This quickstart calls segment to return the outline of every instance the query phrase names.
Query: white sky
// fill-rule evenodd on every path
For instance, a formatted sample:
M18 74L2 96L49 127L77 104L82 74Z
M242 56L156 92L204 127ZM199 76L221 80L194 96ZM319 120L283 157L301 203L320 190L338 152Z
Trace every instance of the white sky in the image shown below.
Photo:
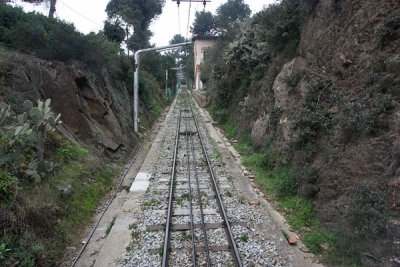
M86 34L92 31L97 32L103 28L103 24L106 18L105 8L109 0L57 0L57 3L55 16L60 19L73 23L78 30ZM174 35L178 33L186 37L188 19L189 3L182 2L179 9L180 17L180 24L178 17L178 8L176 3L171 0L166 0L166 2L161 15L155 19L150 28L154 34L150 42L154 43L158 46L167 45ZM252 10L252 14L261 10L266 5L276 2L275 0L245 0ZM25 11L31 11L35 10L47 15L48 9L45 5L40 6L36 6L24 3L22 4ZM212 0L206 6L206 10L215 14L215 10L222 4L228 0ZM191 8L189 26L193 23L194 16L195 12L203 10L203 5L200 3L192 3ZM15 3L20 4L18 0Z

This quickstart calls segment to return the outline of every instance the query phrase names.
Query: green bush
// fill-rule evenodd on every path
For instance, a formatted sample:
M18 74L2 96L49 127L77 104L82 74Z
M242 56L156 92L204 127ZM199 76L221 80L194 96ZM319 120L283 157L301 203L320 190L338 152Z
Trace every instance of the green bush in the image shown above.
M78 146L68 145L66 146L60 147L57 151L57 155L63 160L65 161L76 160L85 156L88 155L88 151L84 148Z
M299 186L299 180L297 176L287 168L281 167L279 171L277 171L273 179L275 180L276 187L278 195L282 197L287 196L293 196L297 195Z
M5 266L25 266L30 267L37 266L38 262L43 262L44 258L45 246L38 239L34 234L27 232L23 232L18 236L14 236L7 234L0 236L0 242L1 246L4 246L3 254L4 258L3 261L0 257L0 262ZM0 250L0 256L1 254L1 248Z
M25 13L19 8L15 8L4 4L0 4L0 41L9 47L30 54L35 54L45 59L56 60L67 62L73 60L79 60L88 64L89 66L99 68L117 58L120 51L118 44L108 41L106 37L102 34L90 34L85 36L77 31L73 25L66 22L48 18L42 15L34 13Z
M238 38L230 44L226 54L226 60L231 67L241 73L248 73L260 64L268 64L273 56L285 49L293 53L297 47L300 40L300 31L304 16L312 10L316 1L301 1L293 0L291 1L283 1L282 3L269 5L266 9L255 14L248 24L244 28Z
M237 129L236 125L235 125L231 123L226 123L222 125L221 125L224 130L226 134L229 138L234 138L237 133Z
M323 252L323 247L322 249L321 244L327 243L328 244L332 243L333 238L335 233L323 230L317 230L310 233L304 235L303 242L312 253L321 254L319 253Z
M356 188L354 190L351 196L352 204L348 212L349 215L353 224L360 233L370 235L376 235L386 233L387 213L388 213L387 206L387 196L389 195L388 190L384 184L377 182L363 182Z
M319 229L312 232L305 234L303 241L310 251L317 254L321 254L324 261L325 262L335 266L359 266L361 262L360 259L360 254L352 245L352 239L351 235L342 230L330 231Z
M367 94L355 101L344 103L344 113L346 117L339 121L339 128L342 133L342 137L344 141L348 141L353 138L357 138L364 135L373 135L387 127L387 121L384 116L393 108L392 99L390 95L378 93L376 94Z
M310 200L305 199L297 196L286 196L279 199L279 205L285 209L288 222L294 230L298 230L305 227L310 228L320 227L320 222L316 217L314 213L313 206Z
M0 198L1 202L6 204L10 202L13 198L16 193L17 189L17 185L18 179L6 170L0 170Z

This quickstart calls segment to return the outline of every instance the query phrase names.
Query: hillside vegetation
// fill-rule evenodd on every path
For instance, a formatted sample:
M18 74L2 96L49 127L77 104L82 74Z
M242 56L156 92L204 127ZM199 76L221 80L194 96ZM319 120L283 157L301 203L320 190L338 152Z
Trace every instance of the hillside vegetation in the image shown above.
M73 25L33 13L25 13L20 9L0 3L0 266L59 266L80 247L81 242L95 212L112 191L121 168L133 149L137 147L141 137L133 134L131 112L133 60L120 49L120 44L111 40L102 32L84 35L75 30ZM143 58L140 82L141 132L149 128L168 103L164 96L164 69L175 65L173 58L155 53Z
M400 17L400 3L396 1L311 0L307 1L285 0L266 8L241 25L241 32L221 39L214 48L210 50L202 69L202 77L213 100L209 108L215 118L230 137L239 140L237 148L244 156L244 163L256 173L258 183L265 192L276 197L278 207L286 214L289 223L312 252L318 253L326 264L334 266L395 266L399 260L399 159L399 115Z

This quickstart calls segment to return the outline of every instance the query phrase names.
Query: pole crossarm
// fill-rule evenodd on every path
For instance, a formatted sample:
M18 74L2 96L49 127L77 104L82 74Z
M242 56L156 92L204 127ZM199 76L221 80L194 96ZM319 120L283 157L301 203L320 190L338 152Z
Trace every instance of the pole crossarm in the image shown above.
M192 42L183 42L185 43L181 43L165 46L148 48L139 50L137 50L134 54L135 65L133 79L134 84L133 103L133 124L134 132L137 133L139 132L139 73L140 59L140 55L149 52L153 52L153 51L157 52L171 50L177 48L179 48L192 44Z
M176 4L179 6L181 2L196 2L203 3L204 7L205 6L207 2L211 2L211 0L171 0L178 3Z

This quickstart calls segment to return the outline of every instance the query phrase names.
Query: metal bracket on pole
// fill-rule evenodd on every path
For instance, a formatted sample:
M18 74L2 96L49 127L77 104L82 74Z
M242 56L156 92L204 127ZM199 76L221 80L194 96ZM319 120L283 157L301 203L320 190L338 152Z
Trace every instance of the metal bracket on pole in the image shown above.
M135 67L133 77L134 88L133 97L133 124L134 132L137 133L139 132L139 78L140 58L140 54L155 51L157 52L169 50L176 48L180 48L184 46L192 44L192 42L185 42L183 43L175 44L166 46L149 48L139 50L134 53Z
M179 6L181 2L194 2L203 3L203 4L205 7L207 2L211 2L211 0L171 0L178 3L176 4Z

